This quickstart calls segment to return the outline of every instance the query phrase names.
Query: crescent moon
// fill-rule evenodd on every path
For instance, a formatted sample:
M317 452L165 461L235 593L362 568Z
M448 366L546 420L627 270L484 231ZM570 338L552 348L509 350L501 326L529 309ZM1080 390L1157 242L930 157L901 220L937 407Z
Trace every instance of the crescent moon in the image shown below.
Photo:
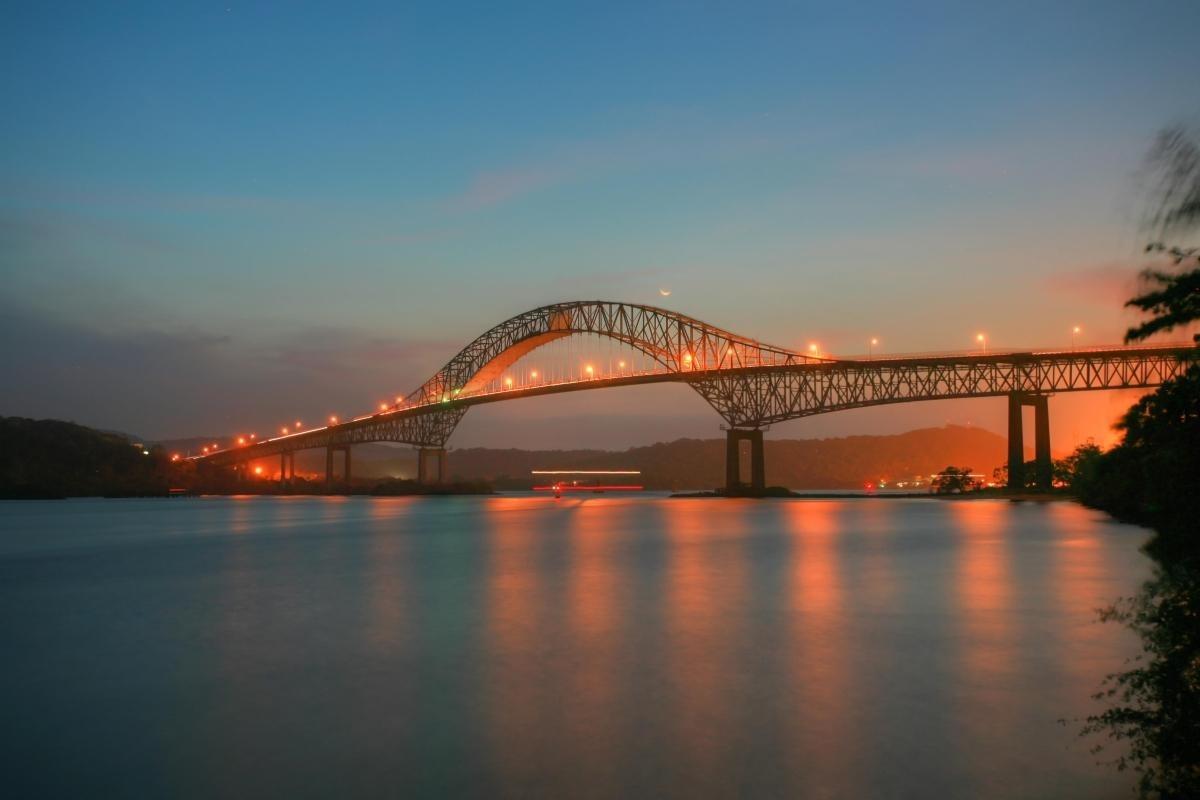
M668 297L672 294L671 290L660 288L659 290L659 294L664 297Z

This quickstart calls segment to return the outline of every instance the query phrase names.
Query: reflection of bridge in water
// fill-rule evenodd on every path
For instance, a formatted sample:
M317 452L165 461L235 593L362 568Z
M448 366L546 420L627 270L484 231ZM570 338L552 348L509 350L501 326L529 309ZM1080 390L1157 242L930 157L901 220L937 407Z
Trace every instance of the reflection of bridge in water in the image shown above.
M1181 358L1196 348L1185 344L1040 351L926 354L901 357L823 358L757 342L674 312L642 305L602 301L575 301L541 307L509 319L476 338L419 388L375 413L352 420L216 451L195 460L244 472L249 460L280 455L282 481L295 476L294 453L307 448L326 448L326 480L334 478L334 453L344 454L343 476L350 477L350 446L370 442L399 442L418 446L418 480L438 483L447 477L446 442L470 406L549 394L668 382L686 383L704 397L725 421L727 430L726 487L729 492L761 490L765 485L763 428L786 420L847 409L926 400L1004 396L1008 399L1010 485L1024 485L1023 406L1035 409L1035 455L1038 485L1048 488L1051 477L1048 395L1052 393L1156 386L1182 372ZM614 368L597 371L591 364L570 375L517 371L519 381L511 377L517 362L529 353L573 336L603 336L641 355L647 366L634 367L623 361ZM742 480L742 441L749 444L749 482Z

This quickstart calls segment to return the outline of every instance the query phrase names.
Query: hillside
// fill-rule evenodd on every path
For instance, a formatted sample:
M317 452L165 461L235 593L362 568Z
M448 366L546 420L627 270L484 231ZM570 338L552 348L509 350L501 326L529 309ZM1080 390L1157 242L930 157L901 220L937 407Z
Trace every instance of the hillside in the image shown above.
M99 431L72 423L55 420L35 420L17 417L2 417L0 421L0 498L55 497L94 495L121 495L166 494L170 480L168 464L161 450L145 451L120 435Z
M868 481L904 479L936 472L948 465L965 466L988 474L1007 459L1005 438L977 427L950 426L910 431L904 434L816 439L766 439L765 456L769 483L797 489L859 488ZM475 448L452 449L449 460L451 475L464 480L484 480L496 483L498 488L529 487L531 469L641 469L644 483L651 488L674 489L710 488L724 484L724 439L682 439L618 451L592 450L534 450ZM415 470L414 451L406 446L360 445L355 448L354 474L361 478L393 476L411 477ZM323 474L324 453L314 451L298 454L297 469L315 475ZM268 470L277 470L277 459L262 461Z
M988 473L1007 459L1005 438L978 428L948 426L886 436L859 436L811 440L766 439L765 458L769 483L797 489L838 488L860 488L866 481L906 479L919 474L927 475L950 465L966 466ZM472 448L452 451L450 458L451 472L463 478L496 481L503 485L508 477L527 482L530 469L609 468L641 469L647 487L672 489L713 487L724 484L725 441L721 439L684 439L621 451L531 451Z

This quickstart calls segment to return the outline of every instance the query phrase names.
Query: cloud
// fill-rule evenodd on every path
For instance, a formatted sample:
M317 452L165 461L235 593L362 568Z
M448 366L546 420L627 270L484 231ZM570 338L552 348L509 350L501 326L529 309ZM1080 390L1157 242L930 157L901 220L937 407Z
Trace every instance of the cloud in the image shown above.
M145 326L123 331L99 329L0 301L0 368L6 376L6 388L0 399L0 414L67 419L103 428L123 430L151 438L170 438L269 427L292 415L318 420L328 413L351 414L368 410L378 399L412 389L442 365L462 344L394 339L348 329L296 328L263 342L235 334L185 327Z
M497 205L529 193L553 186L570 178L573 171L562 166L541 165L481 172L475 176L464 191L450 200L448 206L455 211L473 211Z

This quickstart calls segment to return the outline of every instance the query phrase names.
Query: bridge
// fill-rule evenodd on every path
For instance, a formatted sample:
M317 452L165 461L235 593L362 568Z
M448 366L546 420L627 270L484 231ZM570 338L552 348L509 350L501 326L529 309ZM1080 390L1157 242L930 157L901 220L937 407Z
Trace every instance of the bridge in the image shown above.
M477 337L420 387L375 412L357 418L205 453L193 460L245 472L251 460L280 456L280 481L295 479L294 453L308 448L326 449L326 481L333 480L335 455L343 456L342 477L350 479L352 445L370 442L408 443L418 448L418 481L441 482L448 476L446 442L471 406L543 395L666 382L685 383L701 395L724 420L727 438L726 493L760 493L766 486L762 431L773 423L854 408L940 399L1003 397L1007 400L1009 486L1025 486L1023 406L1034 408L1036 482L1048 489L1051 479L1048 397L1052 393L1154 387L1182 373L1187 357L1198 352L1194 343L1075 349L945 353L863 358L830 358L765 344L672 311L645 305L607 301L574 301L543 306L504 321ZM604 337L644 356L641 368L621 362L614 369L598 372L589 364L577 374L560 375L524 370L519 383L510 376L519 359L554 342L581 335ZM749 480L743 480L743 442L748 443Z

